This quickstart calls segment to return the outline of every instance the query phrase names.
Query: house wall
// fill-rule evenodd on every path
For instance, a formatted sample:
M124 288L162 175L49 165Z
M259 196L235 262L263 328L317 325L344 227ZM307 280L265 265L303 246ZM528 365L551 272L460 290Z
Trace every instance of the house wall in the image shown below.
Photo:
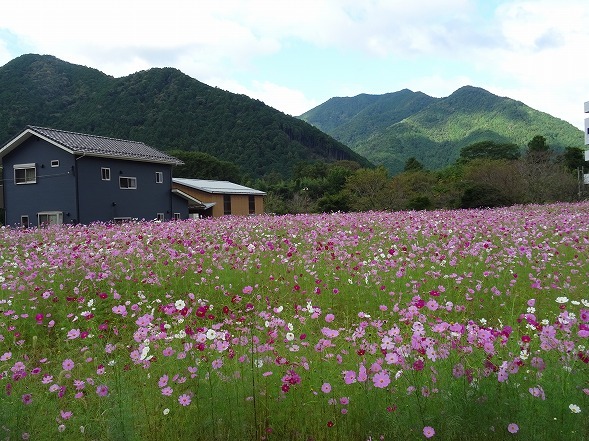
M212 208L212 217L219 217L224 215L224 194L210 193L175 183L173 183L173 188L177 188L204 203L210 203L214 202L215 204ZM231 194L231 215L249 215L249 195L235 194ZM263 195L255 195L255 214L264 214Z
M31 137L3 158L4 176L4 202L6 209L6 225L20 225L21 216L25 215L29 217L29 226L37 226L37 213L50 211L63 212L63 223L75 223L77 219L75 181L74 171L75 167L74 157L65 151L36 137ZM14 184L14 164L34 163L36 167L36 183L24 184ZM51 167L51 161L59 160L59 167Z
M164 213L164 220L172 219L174 210L171 191L171 165L97 157L81 156L76 162L79 193L79 215L81 223L89 223L93 221L110 221L117 218L126 218L150 220L156 219L158 213ZM136 178L137 188L133 189L120 188L119 177L129 177ZM102 168L110 168L110 180L102 180ZM163 172L163 183L156 183L156 172ZM181 204L177 200L176 207Z

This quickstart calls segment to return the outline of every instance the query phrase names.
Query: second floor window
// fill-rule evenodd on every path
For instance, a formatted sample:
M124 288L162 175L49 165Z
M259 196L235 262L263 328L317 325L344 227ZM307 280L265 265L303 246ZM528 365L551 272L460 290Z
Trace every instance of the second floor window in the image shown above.
M102 168L101 169L101 176L102 180L110 181L111 177L110 170L110 168L106 168L104 167Z
M36 183L36 167L34 163L30 164L20 164L14 166L14 180L15 184L29 184Z
M134 177L119 177L119 184L121 189L136 189L137 187L137 179Z
M163 172L155 172L156 183L160 184L163 183Z

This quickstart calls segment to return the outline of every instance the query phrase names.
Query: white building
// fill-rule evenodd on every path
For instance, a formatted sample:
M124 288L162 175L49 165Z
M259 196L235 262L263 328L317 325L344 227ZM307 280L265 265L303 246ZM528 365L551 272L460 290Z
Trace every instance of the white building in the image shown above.
M585 132L585 141L586 149L584 155L585 153L585 161L589 161L589 118L585 118L584 122ZM589 101L584 103L584 112L585 114L589 114ZM584 184L589 184L589 174L584 174Z

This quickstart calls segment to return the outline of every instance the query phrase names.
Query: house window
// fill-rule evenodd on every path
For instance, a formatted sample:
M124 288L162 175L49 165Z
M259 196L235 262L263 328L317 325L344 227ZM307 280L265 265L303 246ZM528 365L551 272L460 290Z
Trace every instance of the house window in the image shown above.
M111 177L110 168L103 168L105 167L101 168L101 176L102 180L109 181L110 181Z
M126 223L131 221L131 217L115 217L113 220L115 224L121 224Z
M40 212L37 214L38 218L38 225L40 226L55 225L59 225L63 223L63 212Z
M51 167L59 167L59 160L51 160Z
M253 195L249 195L248 199L249 205L249 214L255 214L256 210L255 209L255 196Z
M29 221L29 216L27 215L21 215L20 222L21 227L26 228L28 228L30 224Z
M136 189L137 187L137 179L134 177L120 177L119 180L119 184L121 189Z
M223 196L224 208L224 215L230 215L231 213L231 195L227 195L227 194Z
M157 213L156 218L156 220L162 222L160 221L164 221L164 213Z
M163 172L155 172L156 183L160 184L163 183Z
M174 220L180 220L181 218L181 214L179 213L174 213L173 216Z
M15 184L27 184L36 183L36 166L33 162L28 164L20 164L14 165L14 180Z

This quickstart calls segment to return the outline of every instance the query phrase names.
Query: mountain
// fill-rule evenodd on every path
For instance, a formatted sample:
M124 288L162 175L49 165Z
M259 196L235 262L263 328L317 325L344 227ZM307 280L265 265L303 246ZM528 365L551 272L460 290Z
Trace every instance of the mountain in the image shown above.
M493 141L501 143L515 143L523 149L535 135L544 136L551 148L560 151L567 147L583 147L583 132L567 122L533 109L518 101L509 98L497 96L481 88L464 86L445 98L433 98L422 93L407 90L381 95L359 95L355 97L333 98L298 117L312 124L345 144L375 164L384 165L392 175L402 171L406 160L413 156L430 169L438 169L453 163L458 157L462 147L481 141Z
M257 100L209 86L192 78L173 68L154 68L120 78L111 77L95 69L68 63L52 56L28 54L18 57L0 68L0 146L29 125L45 126L65 130L140 141L162 150L188 150L202 152L239 165L243 174L256 178L274 172L288 177L297 162L317 161L354 160L365 166L371 165L367 160L336 140L304 121L287 115Z

